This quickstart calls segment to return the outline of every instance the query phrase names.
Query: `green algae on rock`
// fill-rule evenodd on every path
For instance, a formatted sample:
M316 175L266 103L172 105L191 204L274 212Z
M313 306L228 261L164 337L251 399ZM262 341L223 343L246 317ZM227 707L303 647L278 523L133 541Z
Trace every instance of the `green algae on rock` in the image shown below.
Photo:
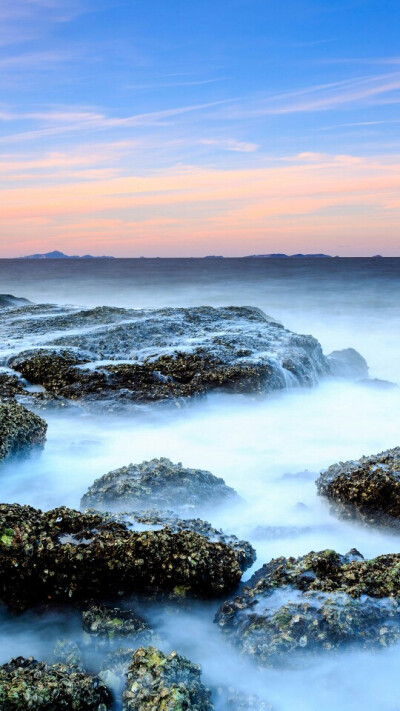
M112 701L110 693L104 684L98 678L83 672L76 667L60 664L48 665L30 658L25 659L20 657L0 666L0 708L4 711L104 711L111 708Z
M280 663L302 655L352 646L371 647L383 647L400 640L400 554L386 555L367 561L355 550L344 556L330 550L317 553L312 552L299 558L276 558L256 572L238 596L222 605L215 619L224 633L246 654L257 659L261 665Z
M175 652L168 655L153 647L146 648L142 647L135 652L127 672L126 688L123 694L123 711L154 711L154 709L165 711L213 711L210 692L201 681L201 668Z
M0 544L0 598L4 604L16 609L22 609L38 604L57 602L75 603L89 599L100 600L113 595L124 595L145 590L167 592L182 587L195 596L214 597L234 588L242 575L236 552L223 543L213 542L191 531L173 532L167 529L152 531L130 531L124 524L106 520L100 515L83 514L63 507L45 513L28 506L0 504L0 530L6 538L6 544Z
M82 611L82 618L83 628L87 636L92 640L96 640L96 646L106 646L111 644L116 640L125 637L129 637L143 644L149 644L153 642L155 637L154 632L143 619L132 611L114 607L109 607L101 604L99 605L93 605Z
M327 498L335 512L342 518L350 519L355 518L370 524L375 524L383 526L400 527L400 446L382 452L376 455L365 456L358 460L338 463L331 466L321 474L316 483L319 494Z
M227 486L222 478L218 478L209 472L197 469L184 468L181 463L175 464L165 457L126 466L110 472L97 479L82 498L80 505L82 509L91 507L101 510L135 511L148 508L182 510L195 510L213 507L226 503L239 502L240 498L233 489Z
M7 402L0 402L0 462L6 458L25 455L31 450L43 447L46 439L47 424L42 418L27 409L22 405L13 401Z

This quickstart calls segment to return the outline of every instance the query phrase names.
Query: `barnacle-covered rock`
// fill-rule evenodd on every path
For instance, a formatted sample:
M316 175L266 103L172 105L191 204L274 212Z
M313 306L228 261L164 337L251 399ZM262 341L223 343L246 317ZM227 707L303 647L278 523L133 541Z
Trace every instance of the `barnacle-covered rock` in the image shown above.
M70 711L74 709L81 711L105 711L111 708L112 699L110 693L104 684L98 678L83 672L75 667L61 664L49 665L36 661L32 658L25 659L20 657L0 666L0 708L4 711Z
M338 463L331 466L321 474L316 483L319 494L327 498L335 512L343 518L357 518L371 524L386 525L400 528L400 446L358 460Z
M189 711L213 711L213 705L210 699L210 692L203 684L201 680L201 668L175 652L167 655L153 647L138 649L133 656L127 675L126 688L123 694L123 711L151 711L158 709L165 711L179 711L185 709Z
M354 548L348 555L342 556L333 551L312 552L300 558L278 558L265 565L255 573L240 595L222 605L216 617L216 621L229 638L245 653L256 658L263 665L273 663L309 652L331 651L345 646L358 645L364 647L389 645L400 639L400 554L385 555L366 561Z
M104 307L84 309L46 305L8 308L2 326L9 348L8 364L30 382L45 387L48 397L75 400L87 406L120 407L133 403L181 399L217 390L227 392L262 393L295 385L313 385L330 372L330 366L318 342L313 337L294 334L255 307L201 307L134 310ZM22 325L33 346L29 351L19 352L19 333Z
M145 621L131 610L105 606L104 604L90 606L88 609L82 611L82 618L83 628L91 640L96 640L96 646L106 646L111 644L117 640L120 642L122 637L130 637L140 644L149 644L154 641L155 636L153 631Z
M0 402L7 401L13 399L16 395L20 395L25 393L25 389L21 380L16 374L10 371L5 370L0 372Z
M8 457L24 455L33 449L42 447L45 443L47 426L46 422L41 418L28 410L20 404L13 401L7 402L0 402L0 461Z
M208 508L228 502L238 502L240 499L234 490L226 485L222 478L218 478L209 472L197 469L184 468L181 463L175 464L165 457L136 464L132 464L110 472L97 479L82 498L80 504L82 509L91 507L101 510L134 511L148 508L181 510L188 511Z
M165 591L184 588L188 593L207 597L219 595L237 585L241 576L237 553L225 544L211 541L191 531L174 532L165 528L158 530L131 531L125 524L107 520L101 515L83 514L63 507L45 513L27 506L1 504L0 509L0 599L7 605L20 609L36 604L55 601L72 602L90 599L97 600L144 590Z
M193 519L182 519L178 517L171 511L158 511L154 509L144 511L136 512L124 512L117 514L106 512L102 514L106 520L113 520L125 523L131 530L135 530L138 526L140 531L146 528L156 530L161 527L166 528L175 533L182 531L191 531L198 534L212 542L219 542L231 548L235 552L240 567L243 572L252 566L256 560L256 552L253 546L247 541L238 539L235 535L225 533L220 529L214 528L210 523L199 518ZM93 509L89 509L85 513L96 513Z
M77 644L66 638L64 639L60 639L56 644L53 651L53 661L56 663L67 665L67 666L82 667L83 662L81 650Z

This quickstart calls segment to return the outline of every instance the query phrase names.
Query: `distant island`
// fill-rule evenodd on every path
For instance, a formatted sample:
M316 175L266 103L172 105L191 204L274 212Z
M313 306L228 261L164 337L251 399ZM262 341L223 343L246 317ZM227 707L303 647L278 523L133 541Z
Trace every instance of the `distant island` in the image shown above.
M285 259L294 258L335 258L331 255L323 254L324 253L308 254L303 254L301 253L290 255L283 253L273 253L269 254L260 254L248 255L244 258L281 258Z
M111 256L95 256L87 254L82 256L78 255L67 255L60 251L54 250L55 251L44 253L39 253L20 257L20 259L33 259L37 260L42 259L115 259Z

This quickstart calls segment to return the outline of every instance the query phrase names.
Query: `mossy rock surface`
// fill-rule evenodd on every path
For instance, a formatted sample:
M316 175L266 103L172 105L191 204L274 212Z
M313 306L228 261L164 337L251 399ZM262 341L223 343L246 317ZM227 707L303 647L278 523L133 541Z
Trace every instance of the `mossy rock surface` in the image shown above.
M46 438L47 424L43 419L20 404L11 400L0 402L0 461L10 457L23 456L27 454L32 450L43 448Z

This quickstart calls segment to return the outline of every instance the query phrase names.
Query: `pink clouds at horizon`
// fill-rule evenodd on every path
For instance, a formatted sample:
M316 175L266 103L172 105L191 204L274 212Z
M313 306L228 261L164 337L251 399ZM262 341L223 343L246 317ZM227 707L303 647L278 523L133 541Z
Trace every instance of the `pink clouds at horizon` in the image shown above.
M300 251L363 256L377 253L400 256L400 156L365 157L308 153L255 163L250 167L221 168L190 165L136 174L104 165L91 154L85 161L59 154L34 160L7 160L0 164L0 175L7 172L7 186L0 190L0 256L8 257L60 249L68 253L112 254L116 256L203 256L207 254L222 254L229 256L280 251L291 253Z

